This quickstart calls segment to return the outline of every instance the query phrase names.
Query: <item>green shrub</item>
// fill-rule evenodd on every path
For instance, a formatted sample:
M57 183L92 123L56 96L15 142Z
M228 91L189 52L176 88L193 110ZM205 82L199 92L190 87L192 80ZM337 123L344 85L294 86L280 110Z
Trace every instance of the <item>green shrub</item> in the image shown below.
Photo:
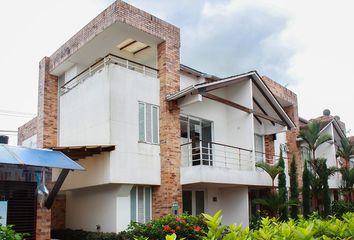
M308 219L301 217L297 220L290 219L288 222L281 222L274 218L267 217L262 219L260 228L257 230L249 230L249 228L242 228L239 226L231 225L227 227L220 226L221 218L221 213L220 211L213 216L205 215L209 230L204 240L234 240L245 239L250 240L254 239L256 240L260 239L264 240L277 239L290 239L288 240L297 239L321 240L334 239L344 239L348 240L353 239L354 233L354 212L350 213L346 213L342 216L342 220L332 217L324 220L319 218L318 215L313 215Z
M16 233L13 229L11 225L0 225L0 239L3 240L23 240L25 236L29 235L27 234Z
M84 231L82 230L77 230L65 229L63 230L52 230L51 234L51 238L63 240L132 240L127 234L126 232L114 233L93 232Z
M354 203L347 202L340 200L338 201L333 201L332 204L332 214L335 216L340 218L344 213L349 212L354 212Z
M129 227L127 231L128 235L133 239L137 238L138 239L142 237L147 238L150 240L155 240L164 239L167 234L171 234L175 233L178 237L178 239L183 238L190 240L198 240L205 236L205 232L207 228L202 216L196 217L184 214L179 216L169 215L159 219L153 220L148 223L144 224L136 223L132 223Z

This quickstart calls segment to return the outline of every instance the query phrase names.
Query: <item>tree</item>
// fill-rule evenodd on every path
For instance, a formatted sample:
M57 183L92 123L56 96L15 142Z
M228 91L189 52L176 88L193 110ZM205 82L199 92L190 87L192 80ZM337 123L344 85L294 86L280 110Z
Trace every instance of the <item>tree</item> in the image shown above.
M312 159L315 164L316 158L316 149L322 144L331 140L332 140L331 134L321 133L321 130L320 123L316 121L311 121L307 124L307 128L301 130L299 135L307 144L311 152Z
M297 169L296 162L294 154L293 156L290 168L290 201L294 202L294 206L293 204L290 209L290 214L291 218L296 219L299 213L299 210L297 205L299 200L298 201L299 195L298 186L297 173ZM296 206L295 204L296 202Z
M340 170L342 177L342 181L341 190L344 194L346 197L346 201L349 202L354 202L354 200L352 197L353 190L354 184L354 168L349 169L345 168L341 168Z
M278 167L282 169L281 170L278 177L278 187L279 195L284 204L285 203L286 203L288 199L287 198L286 178L285 171L285 164L283 156L282 149L280 149L280 155L278 163ZM288 218L288 206L286 205L282 208L280 208L280 216L282 220L287 220Z
M278 212L279 210L287 207L288 205L288 203L283 201L283 200L279 193L277 192L271 192L267 197L263 198L255 199L253 203L258 204L264 207L268 212L271 217L278 217Z
M350 142L348 138L344 137L342 138L341 139L341 144L338 149L337 151L337 155L341 157L344 161L344 162L342 165L343 168L349 169L349 164L350 158L353 154L354 156L354 146L350 144Z
M271 178L272 180L272 193L276 192L275 191L275 187L274 183L275 179L280 172L281 172L282 168L276 165L272 165L264 162L260 162L256 164L256 167L263 169Z
M303 199L303 215L306 217L308 217L310 213L310 173L308 169L307 160L305 160L303 174L303 187L302 191Z
M317 148L324 143L329 141L333 139L332 138L330 134L325 133L321 133L321 127L319 122L317 121L311 121L307 124L306 128L301 130L299 135L307 144L311 152L311 159L307 162L310 163L313 170L312 172L313 176L313 181L310 180L310 185L312 181L313 186L312 190L313 190L317 189L315 187L321 187L316 185L317 173L316 169L317 165L316 152ZM313 204L315 209L319 208L318 207L318 194L317 196L318 191L312 191L313 195Z

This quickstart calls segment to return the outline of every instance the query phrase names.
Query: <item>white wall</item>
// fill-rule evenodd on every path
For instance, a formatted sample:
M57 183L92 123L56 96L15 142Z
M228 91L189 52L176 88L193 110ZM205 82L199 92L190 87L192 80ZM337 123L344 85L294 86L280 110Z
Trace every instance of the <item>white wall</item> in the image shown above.
M226 225L233 224L241 225L245 227L249 225L249 208L248 187L246 186L239 187L227 188L221 188L221 207L223 210L223 219L222 223Z
M110 143L116 145L116 151L111 152L111 165L110 169L111 175L111 182L118 183L129 183L153 185L160 184L160 146L156 145L138 142L138 133L139 129L138 118L138 101L159 105L160 98L159 94L160 90L159 80L121 67L110 65L109 69L110 89L110 110L111 114L110 119Z
M37 134L34 135L28 138L22 142L21 146L31 148L37 148Z
M208 120L213 122L213 142L220 143L252 150L253 148L253 115L242 111L203 97L203 101L181 107L181 113L184 114L197 117ZM229 88L217 90L211 93L238 103L250 108L252 107L251 84L251 80L238 83ZM225 159L220 157L221 158L215 157L214 162L214 166L225 166ZM238 162L230 163L231 164L238 164ZM253 161L253 158L248 160Z
M61 190L70 190L74 189L94 186L106 184L110 183L110 153L105 152L94 156L79 160L78 163L85 168L85 171L70 171L62 186ZM52 178L55 180L60 172L57 170L53 170L53 174Z
M130 191L133 185L125 185L111 184L102 186L69 191L66 192L66 228L75 229L82 229L88 231L96 231L96 225L101 225L101 232L117 232L125 230L130 222Z
M316 151L316 158L323 158L327 159L327 166L336 166L336 155L335 146L333 142L333 140L331 140L331 141L324 143L319 146ZM322 133L325 134L329 134L333 137L331 138L333 139L334 134L333 131L333 125L331 124L325 128Z
M109 121L110 117L109 106L109 81L107 77L107 68L103 68L70 91L60 97L59 130L59 146L82 145L95 145L110 144L110 130Z

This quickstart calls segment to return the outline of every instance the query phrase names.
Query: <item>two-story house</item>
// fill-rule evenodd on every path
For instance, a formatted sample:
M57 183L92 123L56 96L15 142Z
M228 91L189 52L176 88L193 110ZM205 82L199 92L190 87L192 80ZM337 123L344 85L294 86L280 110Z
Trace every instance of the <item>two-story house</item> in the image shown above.
M323 111L323 115L309 121L316 121L320 124L320 134L327 134L331 136L332 140L324 143L317 148L315 152L316 158L320 158L325 159L328 167L334 167L339 168L342 166L340 157L337 155L337 151L341 144L341 139L346 137L346 132L345 125L338 116L334 116L330 115L330 111L327 109ZM338 200L340 186L342 185L341 178L341 174L338 172L329 178L329 185L331 197L332 200ZM301 154L301 161L303 162L307 159L312 158L310 151L307 145L303 140L304 139L299 138L298 141L299 147ZM300 129L306 130L307 124L310 122L307 120L300 117Z
M262 190L271 186L271 180L265 172L256 169L255 163L259 161L276 162L282 146L285 158L298 155L296 141L298 120L296 95L287 89L254 71L224 78L212 76L180 64L180 33L178 28L143 11L121 1L116 1L65 43L49 57L45 57L40 63L38 117L26 127L36 127L32 135L20 142L24 144L29 137L39 147L60 150L83 166L87 171L70 173L62 188L62 194L52 211L52 228L62 227L95 231L99 225L101 230L116 232L124 230L131 221L145 222L166 214L185 211L195 215L203 212L212 213L223 208L224 224L234 223L248 225L250 214L250 201L259 195ZM58 173L53 172L52 177L55 182Z

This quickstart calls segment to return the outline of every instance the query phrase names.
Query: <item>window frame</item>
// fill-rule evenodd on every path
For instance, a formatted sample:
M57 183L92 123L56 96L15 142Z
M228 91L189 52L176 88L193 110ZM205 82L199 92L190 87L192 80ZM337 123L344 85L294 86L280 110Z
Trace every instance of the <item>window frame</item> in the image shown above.
M146 223L152 220L152 187L150 186L133 186L130 192L130 205L131 203L130 210L131 213L130 220L132 222ZM139 198L138 193L139 195L139 189L140 189L143 188L143 217L142 215L143 222L139 222ZM149 189L150 193L149 200L149 211L150 215L148 219L147 220L146 213L146 189ZM135 188L135 220L133 220L132 212L132 197L131 199L133 188Z
M159 119L160 121L160 109L158 105L147 103L142 101L138 101L138 142L151 144L158 145L160 144L160 135L159 137L160 124ZM140 128L140 105L142 105L144 110L144 122L143 126L144 130L144 139L141 139L140 134L141 129ZM147 108L150 108L150 126L148 126L147 125ZM148 139L148 127L150 128L150 141L146 140ZM154 109L156 109L156 122L154 122ZM154 123L156 123L156 131L154 131ZM153 140L157 140L156 142Z

